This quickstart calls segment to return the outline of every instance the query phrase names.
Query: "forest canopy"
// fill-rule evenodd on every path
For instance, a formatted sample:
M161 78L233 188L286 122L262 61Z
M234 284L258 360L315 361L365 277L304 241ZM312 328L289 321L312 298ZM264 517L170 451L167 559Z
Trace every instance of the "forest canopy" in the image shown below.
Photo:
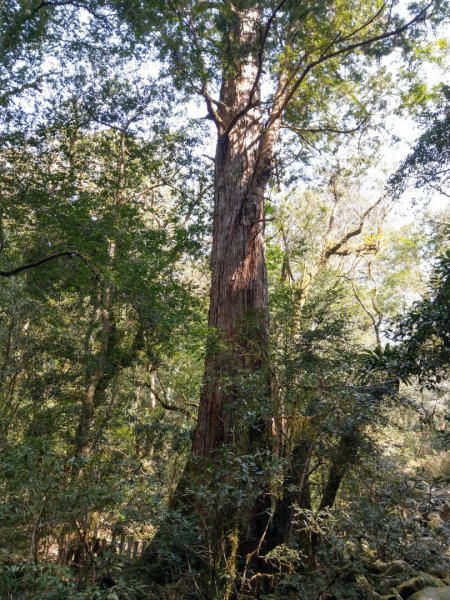
M450 251L449 4L442 0L409 3L402 0L5 0L0 7L0 598L11 600L138 600L142 599L263 600L450 600L450 504L449 479Z

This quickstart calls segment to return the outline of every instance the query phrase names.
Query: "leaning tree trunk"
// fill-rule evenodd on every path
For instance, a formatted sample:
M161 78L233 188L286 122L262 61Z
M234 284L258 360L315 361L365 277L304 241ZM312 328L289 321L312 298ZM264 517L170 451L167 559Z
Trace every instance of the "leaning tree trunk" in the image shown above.
M281 544L290 545L292 541L296 509L296 506L301 509L311 509L311 502L309 484L309 473L308 475L315 437L308 435L303 440L296 443L289 459L289 464L284 478L280 497L276 505L268 537L268 545L271 550Z

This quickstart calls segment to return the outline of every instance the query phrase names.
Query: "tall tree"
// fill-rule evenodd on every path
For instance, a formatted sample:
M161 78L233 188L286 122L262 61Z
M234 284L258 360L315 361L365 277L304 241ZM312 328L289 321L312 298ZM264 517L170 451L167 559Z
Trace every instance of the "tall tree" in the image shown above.
M213 2L178 0L171 2L125 0L99 3L92 17L100 22L109 16L110 7L116 8L124 21L149 40L159 52L160 70L170 74L176 87L185 97L199 94L205 101L208 117L215 125L217 137L215 156L214 206L209 323L212 332L206 355L204 382L192 450L181 489L187 489L186 482L205 474L204 462L216 463L226 450L234 449L241 455L269 450L271 387L266 357L268 348L268 305L264 247L265 197L270 178L276 165L277 145L285 128L301 136L304 131L335 132L359 128L366 111L361 109L358 91L367 102L366 90L374 89L373 101L379 100L377 82L383 70L373 75L375 59L393 49L396 40L403 45L407 31L417 33L420 25L440 7L438 0L414 6L414 12L405 20L396 13L399 3L376 0L370 2L330 0L326 2L281 0L277 3L248 0ZM256 554L262 548L270 512L269 496L264 473L256 465L256 500L237 517L237 504L227 516L224 533L235 529L236 519L240 522L238 534L242 554ZM30 13L29 21L52 8L58 16L69 6L85 8L92 16L93 2L40 2ZM345 113L344 123L329 115L340 111ZM249 396L251 400L248 411L243 410ZM225 553L234 551L232 543ZM216 524L206 519L208 526Z
M216 336L207 349L204 383L190 461L185 475L188 479L204 471L204 460L214 460L226 448L237 446L242 455L256 446L262 451L269 446L270 383L265 360L268 344L268 310L264 242L266 189L275 166L277 146L283 127L301 134L319 119L316 130L340 130L358 125L358 104L347 89L347 122L338 126L327 121L327 111L341 100L335 94L343 91L342 81L351 80L356 87L369 76L376 56L389 52L401 35L417 28L439 6L435 1L423 4L406 20L395 14L397 2L294 2L283 0L277 3L249 1L148 3L120 2L119 11L142 32L155 32L161 60L173 74L176 86L186 94L199 93L205 100L208 118L215 124L217 139L215 157L214 207L209 324ZM241 519L240 538L249 542L242 546L244 552L254 553L261 549L270 509L262 475L260 483L261 494ZM242 415L243 395L232 382L238 375L242 379L261 381L254 399L263 406L247 420ZM317 110L308 103L319 95Z

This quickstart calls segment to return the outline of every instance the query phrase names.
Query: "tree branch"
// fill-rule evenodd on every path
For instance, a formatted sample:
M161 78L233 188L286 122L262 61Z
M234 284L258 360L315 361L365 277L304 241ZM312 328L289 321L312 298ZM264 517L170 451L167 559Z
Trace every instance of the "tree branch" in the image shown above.
M74 0L58 0L48 1L42 0L38 6L29 14L28 20L35 16L39 10L46 8L53 8L68 6L72 6L76 8L83 9L91 14L96 18L106 20L106 16L101 14L97 12L90 6L84 4L84 3Z
M360 246L340 249L333 252L333 255L339 256L362 255L367 253L376 252L378 249L378 245L375 243L368 243Z
M206 79L202 76L201 81L201 86L198 92L204 98L206 105L209 118L214 122L219 130L224 129L224 124L218 112L214 107L214 101L209 92ZM202 50L191 14L190 13L187 21L182 18L174 8L174 10L185 24L194 42L195 50L200 61L203 69L204 69L204 62L202 54Z
M34 81L25 83L21 85L5 91L0 95L0 102L3 102L12 96L19 95L23 92L29 89L34 89L40 91L39 85L44 79L51 74L43 74L36 78Z
M289 129L297 133L326 133L347 134L351 134L359 131L362 127L368 120L369 116L366 116L358 125L353 128L348 129L344 128L340 128L334 127L330 125L326 125L319 127L313 128L299 127L284 123L282 125L283 128Z
M178 412L182 414L186 417L190 419L194 420L194 418L190 411L183 406L178 406L170 403L167 397L166 391L160 380L158 373L156 373L156 377L163 393L164 399L157 393L153 386L148 386L158 403L165 409L171 411ZM196 405L193 407L197 409Z
M348 45L331 52L328 51L339 41L350 39L372 24L377 17L381 14L380 10L364 24L346 36L342 38L338 34L331 43L327 45L320 56L316 59L307 64L298 78L288 91L288 85L293 80L292 76L288 81L283 92L284 97L282 102L276 113L271 115L270 121L272 122L280 116L292 98L311 70L317 66L329 60L350 52L390 38L400 34L406 31L412 26L425 19L428 11L436 0L432 0L416 15L409 21L403 25L391 31L385 31L382 33ZM294 71L294 76L299 71L305 57L302 57ZM385 3L382 8L384 9L386 5Z
M366 218L380 203L383 200L384 196L381 196L377 201L367 208L360 218L359 225L354 229L348 232L337 242L333 246L329 247L324 250L323 259L327 260L333 255L349 255L353 251L345 249L341 250L344 245L352 238L358 235L362 232Z
M89 263L87 258L79 252L75 251L61 251L63 252L58 252L33 262L25 264L10 270L4 270L0 271L0 276L5 277L10 277L18 274L26 270L38 267L47 263L55 259L65 256L72 258L77 257L81 259L88 267L94 274L97 279L100 277Z
M355 298L361 307L364 311L369 317L372 322L376 338L377 346L379 348L381 348L380 327L382 319L382 315L380 315L377 311L378 323L374 316L364 303L357 291L354 281L349 278L346 278L351 284Z

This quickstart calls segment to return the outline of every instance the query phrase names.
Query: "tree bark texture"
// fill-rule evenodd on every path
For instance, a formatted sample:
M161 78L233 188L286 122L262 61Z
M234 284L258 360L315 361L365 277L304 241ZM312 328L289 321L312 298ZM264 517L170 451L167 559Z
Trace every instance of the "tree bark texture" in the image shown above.
M183 508L189 513L198 512L214 560L213 573L229 569L231 578L237 561L253 570L258 568L258 555L263 554L271 507L270 484L266 475L270 453L271 380L268 362L269 320L264 234L265 224L265 194L272 169L273 153L280 125L279 119L264 123L260 102L259 82L261 65L259 56L261 9L257 7L235 12L228 24L227 38L231 67L224 66L216 123L218 131L215 158L215 184L211 270L210 304L208 322L211 333L206 352L203 384L191 454L172 503L173 508ZM220 461L229 452L231 457L251 456L258 465L249 472L248 508L238 507L232 497L225 499L226 509L220 513L198 505L195 496L185 490L196 488L197 483L205 483L212 494L243 485L228 468L222 484L216 480ZM205 461L213 464L214 483L208 484L209 476L205 469ZM217 592L211 589L210 594L223 598L229 593L224 590ZM256 387L247 393L245 386L256 382ZM246 411L245 402L253 403L250 410Z
M209 597L228 598L230 593L223 586L223 573L228 572L230 580L234 582L234 569L258 568L258 556L264 552L271 508L270 484L266 475L271 445L271 377L268 363L269 317L264 235L265 223L265 195L273 166L274 150L280 127L281 112L264 122L260 103L261 51L261 7L240 10L234 9L224 34L228 48L223 69L219 101L216 110L205 92L209 112L217 126L215 170L210 302L208 321L211 333L206 352L203 383L191 454L171 502L171 508L195 520L196 513L204 537L201 542L202 550L207 546L211 573ZM251 457L259 465L249 475L247 507L238 506L233 495L225 499L225 508L219 510L225 489L246 487L228 464L223 477L220 473L221 461L223 457ZM158 544L178 545L161 531L144 555L144 562L158 564L156 576L165 576L163 561L158 555ZM203 487L211 505L207 507L203 496L196 497L195 489ZM242 405L250 399L254 403L247 415ZM256 381L258 385L246 394L245 385ZM282 97L280 92L275 98L272 111L276 109ZM184 546L172 549L182 556L187 552ZM189 560L192 566L196 558L191 556Z
M255 107L239 118L230 131L226 131L227 125L248 103L258 72L256 40L260 16L257 8L238 13L229 33L230 48L236 41L244 55L238 66L238 74L225 75L222 83L219 112L225 131L219 128L215 160L215 189L211 267L212 274L210 296L209 325L220 339L216 345L210 343L205 362L205 374L192 453L197 457L209 456L223 444L230 444L236 441L232 404L234 400L231 388L223 384L225 379L241 369L252 371L260 368L268 343L268 301L264 243L264 194L270 174L271 148L263 148L263 124L259 105L259 90L255 89L253 96ZM250 329L254 339L246 339Z

